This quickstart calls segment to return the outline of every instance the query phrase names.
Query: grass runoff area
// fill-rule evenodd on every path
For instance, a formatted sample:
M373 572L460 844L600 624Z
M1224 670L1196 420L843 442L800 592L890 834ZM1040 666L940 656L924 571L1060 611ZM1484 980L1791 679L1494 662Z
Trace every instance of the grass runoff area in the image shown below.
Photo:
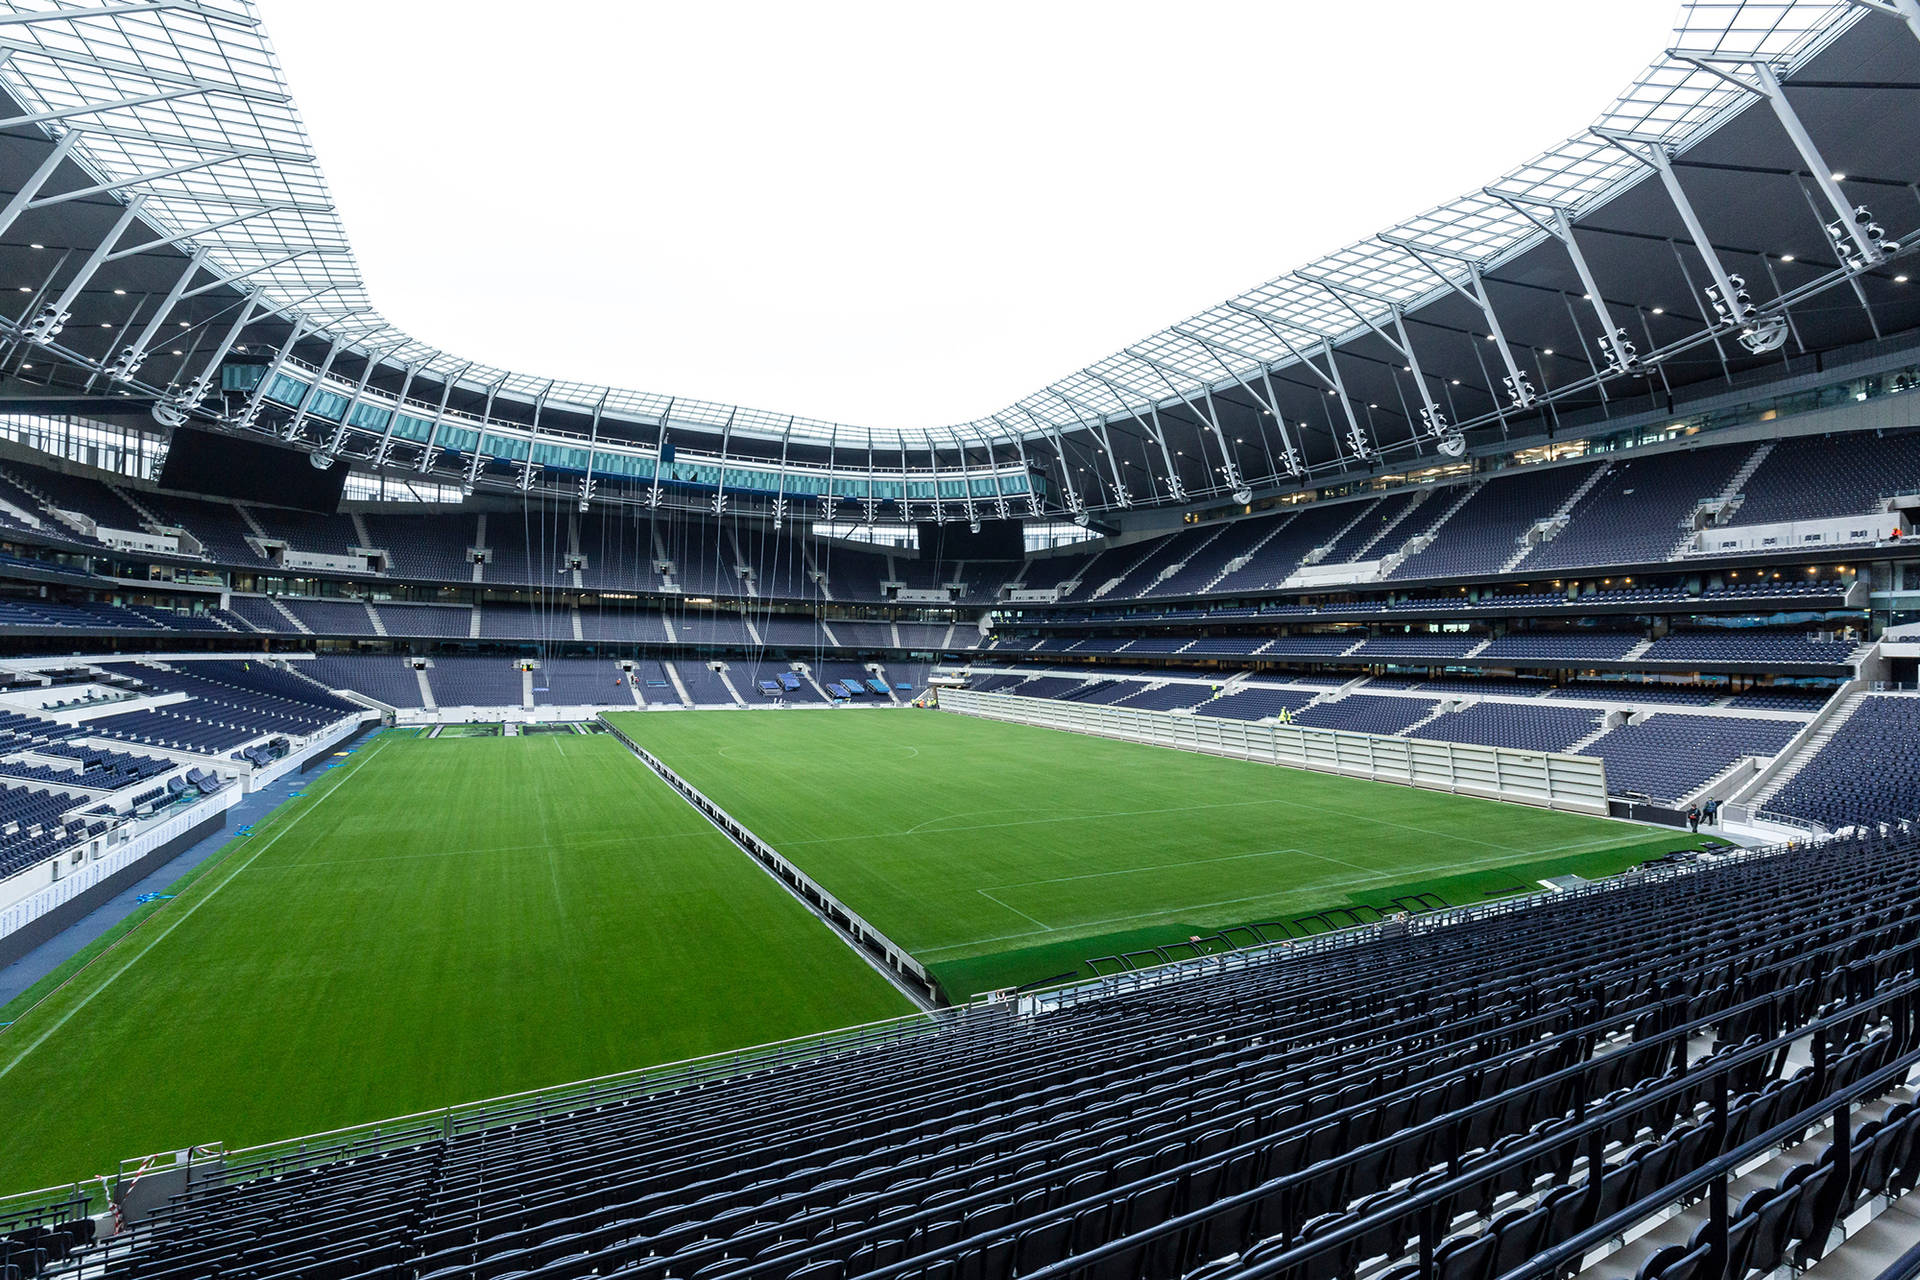
M1538 888L1537 880L1568 873L1601 878L1700 839L1638 825L945 713L877 711L742 712L615 713L607 717L932 970L951 998L1086 970L1085 960L1245 923L1290 920L1304 913L1363 903L1385 908L1399 894L1437 893L1453 906Z
M216 1140L237 1147L908 1013L909 1003L609 735L436 738L380 734L182 882L0 1014L0 1112L0 1193L37 1188L114 1170L119 1159Z

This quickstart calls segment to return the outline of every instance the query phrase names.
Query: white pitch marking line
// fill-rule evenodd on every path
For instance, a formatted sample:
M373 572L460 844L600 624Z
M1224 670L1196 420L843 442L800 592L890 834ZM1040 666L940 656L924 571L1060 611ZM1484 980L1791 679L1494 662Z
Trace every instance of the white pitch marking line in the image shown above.
M1225 855L1218 857L1103 871L991 886L989 888L996 890L1034 886L1124 875L1168 869L1175 869L1221 862L1270 856L1283 853L1300 853L1308 856L1321 857L1296 848L1280 848ZM1361 867L1346 863L1364 872L1373 872L1375 868Z
M1040 932L1050 933L1091 929L1110 924L1137 923L1143 926L1165 921L1182 913L1238 903L1268 900L1284 897L1285 893L1273 892L1210 902L1172 906L1159 911L1085 921L1059 926L1046 926L1040 931L1026 931L970 940L914 952L917 957L926 958L994 943L1038 936ZM1435 870L1453 873L1497 868L1513 860L1493 855L1487 858L1453 863ZM1336 887L1399 879L1404 874L1400 871L1384 871L1339 881Z
M1043 922L998 898L986 889L976 889L977 893L991 901L1038 926L1042 932L1054 932L1053 927L1047 925Z

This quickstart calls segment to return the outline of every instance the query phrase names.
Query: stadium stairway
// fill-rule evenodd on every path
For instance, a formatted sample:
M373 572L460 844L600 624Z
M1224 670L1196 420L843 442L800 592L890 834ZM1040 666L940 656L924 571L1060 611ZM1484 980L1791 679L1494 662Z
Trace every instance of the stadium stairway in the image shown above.
M289 624L290 629L299 634L311 634L311 629L279 599L272 597L266 597L267 604Z
M1406 920L1052 993L884 1024L847 1038L575 1093L571 1110L537 1098L387 1134L345 1135L336 1160L293 1145L229 1161L111 1238L91 1241L69 1203L8 1226L27 1273L59 1268L89 1277L206 1275L583 1280L586 1276L908 1280L1226 1280L1594 1275L1673 1280L1700 1275L1702 1249L1741 1276L1838 1257L1914 1185L1920 1122L1909 1085L1920 1058L1920 837L1907 832L1667 867L1622 882L1474 912Z
M1844 702L1799 747L1766 784L1746 802L1755 811L1765 810L1769 802L1815 759L1833 738L1856 713L1869 695L1865 690L1846 695Z

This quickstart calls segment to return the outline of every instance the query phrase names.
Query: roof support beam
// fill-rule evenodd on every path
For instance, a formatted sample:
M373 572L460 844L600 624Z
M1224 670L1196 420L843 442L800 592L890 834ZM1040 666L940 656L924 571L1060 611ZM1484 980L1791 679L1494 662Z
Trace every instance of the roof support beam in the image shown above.
M1220 471L1225 484L1239 502L1245 503L1252 497L1240 474L1231 449L1210 399L1206 408L1202 408L1178 389L1168 374L1166 367L1132 348L1125 348L1124 352L1134 359L1151 367L1175 396L1191 407L1210 427L1221 450L1222 460Z
M731 433L738 410L737 406L729 411L727 419L723 426L716 468L716 479L715 492L711 502L711 510L716 517L724 514L726 509L725 468ZM869 461L871 461L871 452L869 448Z
M1381 240L1401 248L1449 287L1476 306L1487 322L1490 336L1495 343L1507 371L1506 384L1514 408L1523 410L1531 408L1538 398L1530 379L1521 371L1488 295L1480 262L1463 256L1416 245L1407 241L1381 235ZM1429 260L1427 254L1461 263L1467 268L1470 287L1463 286Z
M44 124L89 115L129 109L203 94L209 90L197 88L181 88L159 93L132 96L109 102L85 103L76 106L8 117L0 120L0 129L10 129ZM12 50L0 50L0 54L10 54Z
M591 419L585 471L579 483L577 499L579 514L587 514L597 484L594 475L595 456L599 428L609 390L604 390L594 409ZM781 485L784 486L785 445L783 437ZM779 516L783 500L776 499L776 520Z
M416 465L416 469L423 474L430 470L437 448L437 437L446 416L451 394L458 381L471 369L474 362L469 360L457 372L443 378L443 390L430 426L421 456Z
M47 156L0 211L0 235L4 235L21 213L31 207L38 194L76 145L80 136L76 131L69 131L59 138Z
M1162 455L1169 495L1175 501L1185 500L1186 494L1173 455L1150 400L1148 406L1150 417L1144 419L1133 405L1133 401L1126 392L1131 388L1123 388L1106 377L1088 370L1088 375L1101 382L1122 406L1124 410L1142 429L1157 447ZM1118 465L1108 444L1109 465L1117 470Z
M141 211L145 201L145 195L136 195L126 206L117 220L84 261L73 278L54 301L46 305L23 329L28 341L42 343L61 332L83 290L106 261L111 250Z
M477 483L478 477L487 457L486 440L487 433L491 426L491 410L498 392L504 381L504 376L488 387L480 426L478 430L472 452L464 469L462 485L464 492L471 494Z
M554 385L554 381L550 380L534 401L528 441L528 456L520 464L519 473L516 477L516 486L524 493L531 489L542 468L534 456L539 442L539 424L544 405Z
M1669 55L1767 101L1837 219L1827 230L1845 258L1845 241L1851 243L1863 264L1877 266L1888 256L1882 243L1867 232L1870 217L1863 221L1835 179L1831 169L1786 96L1779 77L1770 64L1761 60L1669 49ZM1721 68L1725 66L1744 67L1754 76L1752 82Z
M929 467L933 488L932 510L935 523L945 524L947 517L940 494L940 477L937 459L937 450L929 437L927 446L929 458ZM906 449L902 448L903 476L905 471ZM911 503L906 498L903 490L903 499L906 503L910 518Z
M257 290L248 294L232 323L199 374L181 392L167 400L157 401L151 410L155 420L169 427L181 425L208 393L221 365L261 305L262 295Z
M1082 426L1099 439L1103 453L1107 460L1117 504L1123 508L1131 506L1131 495L1122 478L1103 415L1077 402L1056 387L1049 387L1048 391L1065 404ZM1082 415L1084 411L1093 415L1090 419Z
M257 27L258 20L241 15L228 13L188 0L134 0L127 3L116 3L87 7L73 7L0 16L0 26L49 23L63 21L88 20L125 15L166 11L189 12L207 20L242 28Z
M115 250L108 255L107 261L112 262L186 242L264 214L283 210L292 207L285 205L268 205L183 231Z
M149 347L163 322L182 298L188 285L202 268L209 253L209 248L203 247L194 250L180 274L137 338L123 347L108 367L109 376L117 381L130 381L147 357Z
M35 210L97 195L114 192L190 172L201 170L260 153L244 149L233 149L213 154L203 159L114 179L50 196L37 196L28 200L22 208ZM66 137L71 138L80 131L72 131Z
M327 352L317 371L312 375L309 386L296 407L293 416L280 432L282 439L291 442L297 438L311 407L341 350L348 344L345 336L335 336L331 341Z
M1027 486L1027 503L1030 517L1037 519L1043 516L1038 489L1033 480L1033 465L1026 454L1024 433L1010 430L1010 436L1021 465ZM989 416L998 426L1007 427L999 419L997 413ZM1071 492L1071 483L1069 479L1067 486ZM996 491L1001 487L996 482Z
M78 50L66 49L35 42L0 38L0 47L15 55L89 67L112 74L195 90L199 92L223 94L282 106L290 101L289 95L245 88L237 84L203 80L193 76L151 67L139 62L105 58Z
M1743 323L1750 317L1740 300L1743 290L1729 273L1672 166L1671 157L1664 143L1649 143L1626 134L1595 128L1594 134L1652 170L1658 175L1696 250L1713 281L1708 298L1711 322L1716 314L1720 325Z
M1600 326L1600 344L1613 373L1633 373L1641 364L1624 328L1616 325L1575 236L1571 219L1565 207L1512 197L1491 188L1486 188L1487 193L1500 200L1534 225L1554 238L1565 250L1581 282L1585 296ZM1530 203L1547 210L1548 216L1544 221L1525 207Z
M1375 452L1354 410L1340 374L1332 341L1317 333L1281 322L1267 313L1235 301L1229 301L1226 306L1253 317L1294 356L1295 360L1314 374L1339 401L1348 427L1345 440L1349 450L1357 460L1369 460ZM1288 339L1282 327L1309 335L1321 344L1328 368L1324 371Z
M1197 334L1175 326L1170 330L1202 347L1220 367L1260 405L1266 415L1275 419L1282 445L1281 467L1291 476L1298 477L1303 473L1302 461L1292 439L1268 377L1269 363L1257 356L1240 350L1214 339L1204 338ZM1221 355L1222 351L1240 358L1254 361L1259 367L1262 381L1267 388L1265 397L1253 388Z
M1905 22L1916 38L1920 40L1920 0L1849 0L1854 5L1899 18Z
M292 351L311 329L313 321L303 313L296 316L287 338L279 347L241 413L237 417L236 424L242 428L251 428L256 422L265 398Z
M1319 285L1403 359L1416 387L1421 403L1419 415L1426 432L1443 452L1455 457L1465 449L1461 432L1451 426L1446 416L1432 396L1420 365L1418 356L1406 332L1403 305L1367 292L1333 282L1299 271L1295 276ZM1352 304L1349 293L1364 300L1388 306L1395 334L1390 335L1366 313Z
M972 489L970 473L965 458L966 447L956 428L950 427L946 430L955 442L958 465L961 473L962 505L965 516L970 526L977 525L979 519ZM936 502L939 502L937 475L936 476Z
M328 451L337 453L346 436L352 416L363 401L366 389L375 370L386 358L404 347L410 339L404 339L376 355L370 355L367 359L353 393L342 410L328 446Z
M303 249L264 263L235 274L223 276L207 284L188 290L182 297L190 298L202 295L220 287L234 285L243 280L266 271L272 270L316 251Z
M651 510L657 507L661 499L661 474L667 465L668 433L670 418L678 399L671 398L658 417L658 432L656 437L654 466L649 485L646 501L647 506ZM832 464L833 450L837 443L837 434L830 442L830 470ZM830 506L824 514L830 519L832 512Z
M1084 518L1086 506L1073 480L1073 466L1066 453L1063 439L1057 427L1036 415L1022 404L1016 406L1040 429L1042 437L1050 439L1054 446L1059 463L1062 483L1065 490L1068 510L1077 519ZM998 416L993 414L995 422L999 421Z
M394 408L389 411L386 424L371 456L370 463L376 469L385 466L391 452L392 442L397 424L407 402L407 397L419 366L410 361L404 367L404 374L401 386L395 397Z

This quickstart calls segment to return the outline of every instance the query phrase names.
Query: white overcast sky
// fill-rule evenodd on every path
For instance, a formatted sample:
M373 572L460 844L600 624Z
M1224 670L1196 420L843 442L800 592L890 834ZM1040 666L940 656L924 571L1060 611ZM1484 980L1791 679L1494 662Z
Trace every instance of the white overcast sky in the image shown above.
M377 305L397 325L450 352L521 371L872 425L927 426L976 418L1226 297L1482 183L1586 125L1670 39L1675 0L1614 0L1604 5L1517 0L1372 0L1368 3L989 0L968 4L566 2L529 14L524 0L261 0L262 9Z

